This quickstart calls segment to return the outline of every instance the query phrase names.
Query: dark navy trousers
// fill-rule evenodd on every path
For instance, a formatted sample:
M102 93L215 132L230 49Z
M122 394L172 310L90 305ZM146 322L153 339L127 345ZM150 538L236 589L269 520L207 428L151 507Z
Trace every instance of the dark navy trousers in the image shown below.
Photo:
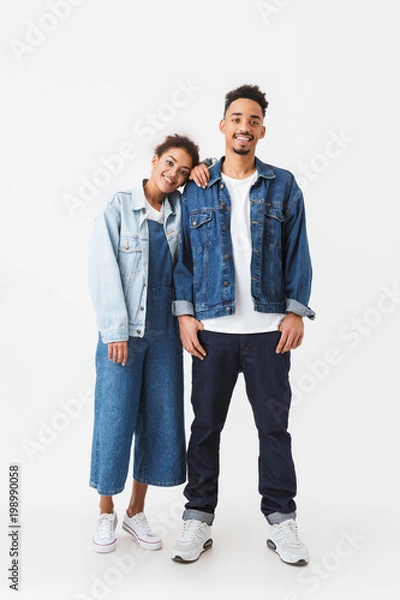
M275 513L291 516L295 513L296 477L291 448L291 437L288 431L288 419L291 400L291 392L289 380L290 353L277 354L275 350L281 334L277 331L253 334L230 334L201 331L198 338L208 354L204 360L193 358L192 367L192 394L191 398L194 414L188 451L188 482L183 493L187 500L184 518L198 518L211 524L218 500L219 455L220 435L225 423L231 398L239 373L243 372L248 399L251 405L259 438L259 491L262 497L261 510L266 517ZM238 439L238 444L246 443L244 439Z

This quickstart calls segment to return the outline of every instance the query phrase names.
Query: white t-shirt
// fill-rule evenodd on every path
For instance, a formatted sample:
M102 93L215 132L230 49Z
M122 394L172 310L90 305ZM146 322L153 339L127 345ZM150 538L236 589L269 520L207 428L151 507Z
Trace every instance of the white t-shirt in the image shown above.
M205 330L224 333L260 333L272 331L276 331L285 314L277 313L262 313L254 310L251 294L251 273L250 269L252 249L250 219L250 188L258 177L256 172L245 179L237 180L222 174L222 178L228 189L231 200L231 236L232 240L236 290L235 313L231 315L222 317L202 320Z
M164 203L161 204L161 208L160 211L156 210L148 201L146 197L145 200L145 204L147 212L147 219L155 221L159 223L163 223L164 217Z

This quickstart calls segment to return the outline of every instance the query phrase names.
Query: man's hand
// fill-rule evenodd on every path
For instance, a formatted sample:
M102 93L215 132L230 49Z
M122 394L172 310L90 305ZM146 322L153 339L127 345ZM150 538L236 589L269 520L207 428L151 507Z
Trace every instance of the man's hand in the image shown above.
M198 186L204 188L206 187L210 177L208 167L204 163L200 163L192 169L190 173L189 179L194 181Z
M128 359L128 341L122 341L120 342L112 342L108 343L108 357L112 362L120 364L125 367Z
M282 321L279 327L279 331L281 331L281 337L276 349L276 353L283 353L298 348L302 343L304 336L304 326L303 317L300 316L294 313L289 312Z
M180 330L180 336L182 344L185 350L194 356L202 360L207 355L204 349L201 345L198 338L198 331L203 330L204 328L203 324L194 317L189 315L179 316L178 318Z

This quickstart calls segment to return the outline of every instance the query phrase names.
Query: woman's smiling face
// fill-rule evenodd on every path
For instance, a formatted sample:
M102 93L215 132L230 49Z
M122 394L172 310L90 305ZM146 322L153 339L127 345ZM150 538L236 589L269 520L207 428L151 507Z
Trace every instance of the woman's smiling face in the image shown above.
M161 191L166 194L174 191L185 184L188 178L193 165L191 156L187 151L182 148L172 147L159 156L154 154L151 162L153 169L151 178L159 189Z

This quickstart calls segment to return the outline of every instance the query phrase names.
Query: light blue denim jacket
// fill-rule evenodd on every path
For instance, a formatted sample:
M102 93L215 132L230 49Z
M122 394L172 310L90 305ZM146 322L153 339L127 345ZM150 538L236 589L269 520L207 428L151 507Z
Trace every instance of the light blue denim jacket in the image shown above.
M143 187L139 186L130 191L118 192L95 219L93 234L89 246L89 288L97 318L98 327L103 342L126 341L130 336L143 337L145 329L147 298L149 249L149 234ZM178 259L181 220L180 201L180 192L176 191L165 198L164 205L164 229L174 265Z
M250 189L250 210L252 251L251 266L251 292L254 310L265 313L282 313L291 312L314 319L315 314L308 306L311 286L312 270L307 237L303 196L292 174L286 170L265 164L256 158L257 179ZM198 188L194 182L187 182L182 198L182 225L183 241L178 262L174 272L176 299L173 305L173 314L177 316L188 314L203 319L226 316L235 312L235 278L230 223L231 201L227 188L221 177L222 159L210 169L210 178L206 189Z

